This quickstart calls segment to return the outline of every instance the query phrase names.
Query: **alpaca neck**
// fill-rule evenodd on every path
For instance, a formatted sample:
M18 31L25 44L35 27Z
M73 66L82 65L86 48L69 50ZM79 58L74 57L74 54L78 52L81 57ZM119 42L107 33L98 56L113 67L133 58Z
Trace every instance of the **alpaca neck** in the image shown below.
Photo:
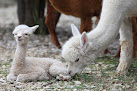
M110 3L111 1L113 2L113 0L104 0L103 5L101 16L100 20L97 27L92 31L88 33L89 41L90 42L95 44L96 45L92 47L97 47L97 53L101 52L102 51L106 49L104 48L107 48L110 43L117 37L119 30L121 24L125 14L125 11L122 7L120 11L120 7L119 9L120 5L114 6L113 4L115 3Z
M17 47L15 53L13 64L19 66L17 65L21 66L24 65L25 61L26 54L27 44L21 44L23 45L17 44Z

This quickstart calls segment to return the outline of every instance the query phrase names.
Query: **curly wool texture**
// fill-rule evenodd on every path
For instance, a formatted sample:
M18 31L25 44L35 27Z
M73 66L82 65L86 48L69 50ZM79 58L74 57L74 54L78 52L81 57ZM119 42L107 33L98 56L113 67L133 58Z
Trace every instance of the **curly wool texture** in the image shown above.
M42 58L30 57L26 57L27 45L29 41L30 37L30 36L38 27L39 26L29 27L25 25L18 25L13 32L15 39L17 43L17 46L14 58L12 63L12 67L11 67L9 75L7 76L7 80L10 81L19 81L21 82L30 81L47 80L51 78L60 74L67 75L67 68L64 62L63 64L62 62L55 59L47 58Z
M133 16L137 15L137 0L103 0L103 4L100 21L99 22L96 28L90 32L86 34L86 33L79 34L75 26L73 25L72 24L72 29L73 37L71 38L64 44L62 52L62 57L64 57L69 64L68 66L69 72L72 75L78 73L84 69L85 65L89 64L89 62L95 60L96 57L98 57L98 54L105 50L113 40L117 37L118 33L120 33L121 51L120 63L119 64L117 68L117 72L121 74L125 74L127 71L130 65L132 56L133 46L133 41L132 26L130 18ZM81 46L81 41L83 44L83 46ZM79 59L79 61L75 61L78 59Z

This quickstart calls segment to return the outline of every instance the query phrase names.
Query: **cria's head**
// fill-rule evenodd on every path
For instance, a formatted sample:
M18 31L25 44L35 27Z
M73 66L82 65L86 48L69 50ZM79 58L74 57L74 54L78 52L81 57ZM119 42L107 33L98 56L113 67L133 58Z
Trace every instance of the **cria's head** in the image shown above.
M20 44L24 44L28 43L29 39L30 39L30 35L34 33L32 32L36 32L35 31L39 26L40 25L36 25L32 27L28 27L27 25L19 25L16 27L15 28L13 32L13 34L17 43Z
M73 24L71 25L73 37L70 38L64 45L62 51L62 57L67 61L68 65L68 73L72 76L73 76L77 73L80 73L85 67L88 63L87 60L88 58L86 53L89 49L89 45L90 46L92 45L88 42L88 38L86 32L85 32L81 34L80 33L76 26Z

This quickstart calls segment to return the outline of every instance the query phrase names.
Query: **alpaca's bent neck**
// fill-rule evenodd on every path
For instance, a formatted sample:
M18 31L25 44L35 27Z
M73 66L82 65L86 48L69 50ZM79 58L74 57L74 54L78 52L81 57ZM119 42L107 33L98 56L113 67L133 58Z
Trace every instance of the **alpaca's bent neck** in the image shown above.
M21 66L24 65L25 61L26 54L27 44L22 44L24 45L17 44L17 48L16 49L14 58L13 63L13 64L17 66Z
M88 33L89 41L90 42L95 44L97 46L93 46L94 49L94 47L98 47L97 49L99 50L95 51L98 53L104 50L106 49L104 48L107 48L110 43L115 39L118 34L120 26L124 18L126 8L121 7L121 5L115 5L114 3L110 3L111 1L113 2L113 0L104 0L103 5L103 7L100 20L98 26L92 31Z

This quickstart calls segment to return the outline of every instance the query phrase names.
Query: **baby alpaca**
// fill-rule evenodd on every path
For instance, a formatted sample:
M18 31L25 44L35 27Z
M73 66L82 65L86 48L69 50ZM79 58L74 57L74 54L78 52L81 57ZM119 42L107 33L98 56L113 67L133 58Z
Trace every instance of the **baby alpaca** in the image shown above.
M31 27L29 27L25 25L20 25L16 27L13 32L15 39L17 43L17 46L14 58L12 63L12 67L11 67L9 75L7 76L7 80L10 81L18 81L22 82L29 81L46 80L50 79L52 76L56 76L60 74L67 75L67 69L65 64L60 61L56 60L57 59L44 58L26 57L27 44L28 44L30 37L31 34L39 27L38 25ZM71 78L70 77L69 75L67 79Z

